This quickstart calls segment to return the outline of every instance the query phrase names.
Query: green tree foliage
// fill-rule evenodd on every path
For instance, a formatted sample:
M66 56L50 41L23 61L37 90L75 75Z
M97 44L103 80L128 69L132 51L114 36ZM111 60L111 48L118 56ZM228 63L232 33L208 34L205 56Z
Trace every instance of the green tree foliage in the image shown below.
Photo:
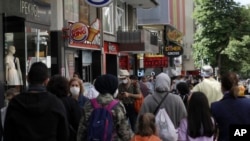
M241 17L241 9L239 5L232 0L195 0L195 7L194 11L193 16L195 20L197 29L194 38L193 51L193 55L195 62L195 64L198 68L201 64L201 60L208 60L208 63L214 66L220 66L220 56L222 52L226 49L230 41L232 36L235 36L235 31L238 28Z
M228 58L232 61L237 62L237 66L240 68L236 71L243 76L248 77L250 76L250 59L249 55L250 49L250 7L248 6L243 6L241 10L241 15L238 20L238 25L237 30L233 33L228 46L223 53L227 55Z

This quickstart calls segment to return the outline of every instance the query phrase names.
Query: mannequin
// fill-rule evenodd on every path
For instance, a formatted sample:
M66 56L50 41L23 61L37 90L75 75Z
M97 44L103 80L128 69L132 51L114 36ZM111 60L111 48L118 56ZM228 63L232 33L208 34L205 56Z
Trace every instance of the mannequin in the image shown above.
M22 74L20 67L19 58L15 57L14 56L14 55L16 51L15 46L9 46L8 51L8 52L5 58L6 72L6 81L8 86L18 86L23 85Z

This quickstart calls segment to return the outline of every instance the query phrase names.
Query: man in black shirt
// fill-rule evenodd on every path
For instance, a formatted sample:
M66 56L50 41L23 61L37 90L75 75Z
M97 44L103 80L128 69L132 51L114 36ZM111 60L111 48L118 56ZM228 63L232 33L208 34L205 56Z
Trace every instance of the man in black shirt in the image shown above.
M28 78L29 86L28 91L20 94L13 98L10 102L7 110L4 129L4 140L7 141L67 141L69 134L69 127L64 106L60 100L54 95L46 91L46 85L49 79L48 70L47 66L41 62L33 63L28 74Z

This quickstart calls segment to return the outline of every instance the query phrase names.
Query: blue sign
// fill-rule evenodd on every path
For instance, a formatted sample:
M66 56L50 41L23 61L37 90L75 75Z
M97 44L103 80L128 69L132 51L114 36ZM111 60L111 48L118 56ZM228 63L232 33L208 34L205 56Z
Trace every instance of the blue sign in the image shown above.
M138 69L137 72L137 76L140 77L144 76L144 70L142 69Z
M111 3L113 1L111 0L85 0L85 2L92 6L97 7L103 7Z

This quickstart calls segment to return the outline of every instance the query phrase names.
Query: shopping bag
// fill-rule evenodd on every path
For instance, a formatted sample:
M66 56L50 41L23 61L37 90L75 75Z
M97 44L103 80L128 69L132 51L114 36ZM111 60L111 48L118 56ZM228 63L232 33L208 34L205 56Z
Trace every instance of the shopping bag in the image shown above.
M156 118L156 125L160 138L164 141L177 141L178 137L177 131L174 126L174 125L165 109L163 108L161 109L160 109L156 115L155 120Z

